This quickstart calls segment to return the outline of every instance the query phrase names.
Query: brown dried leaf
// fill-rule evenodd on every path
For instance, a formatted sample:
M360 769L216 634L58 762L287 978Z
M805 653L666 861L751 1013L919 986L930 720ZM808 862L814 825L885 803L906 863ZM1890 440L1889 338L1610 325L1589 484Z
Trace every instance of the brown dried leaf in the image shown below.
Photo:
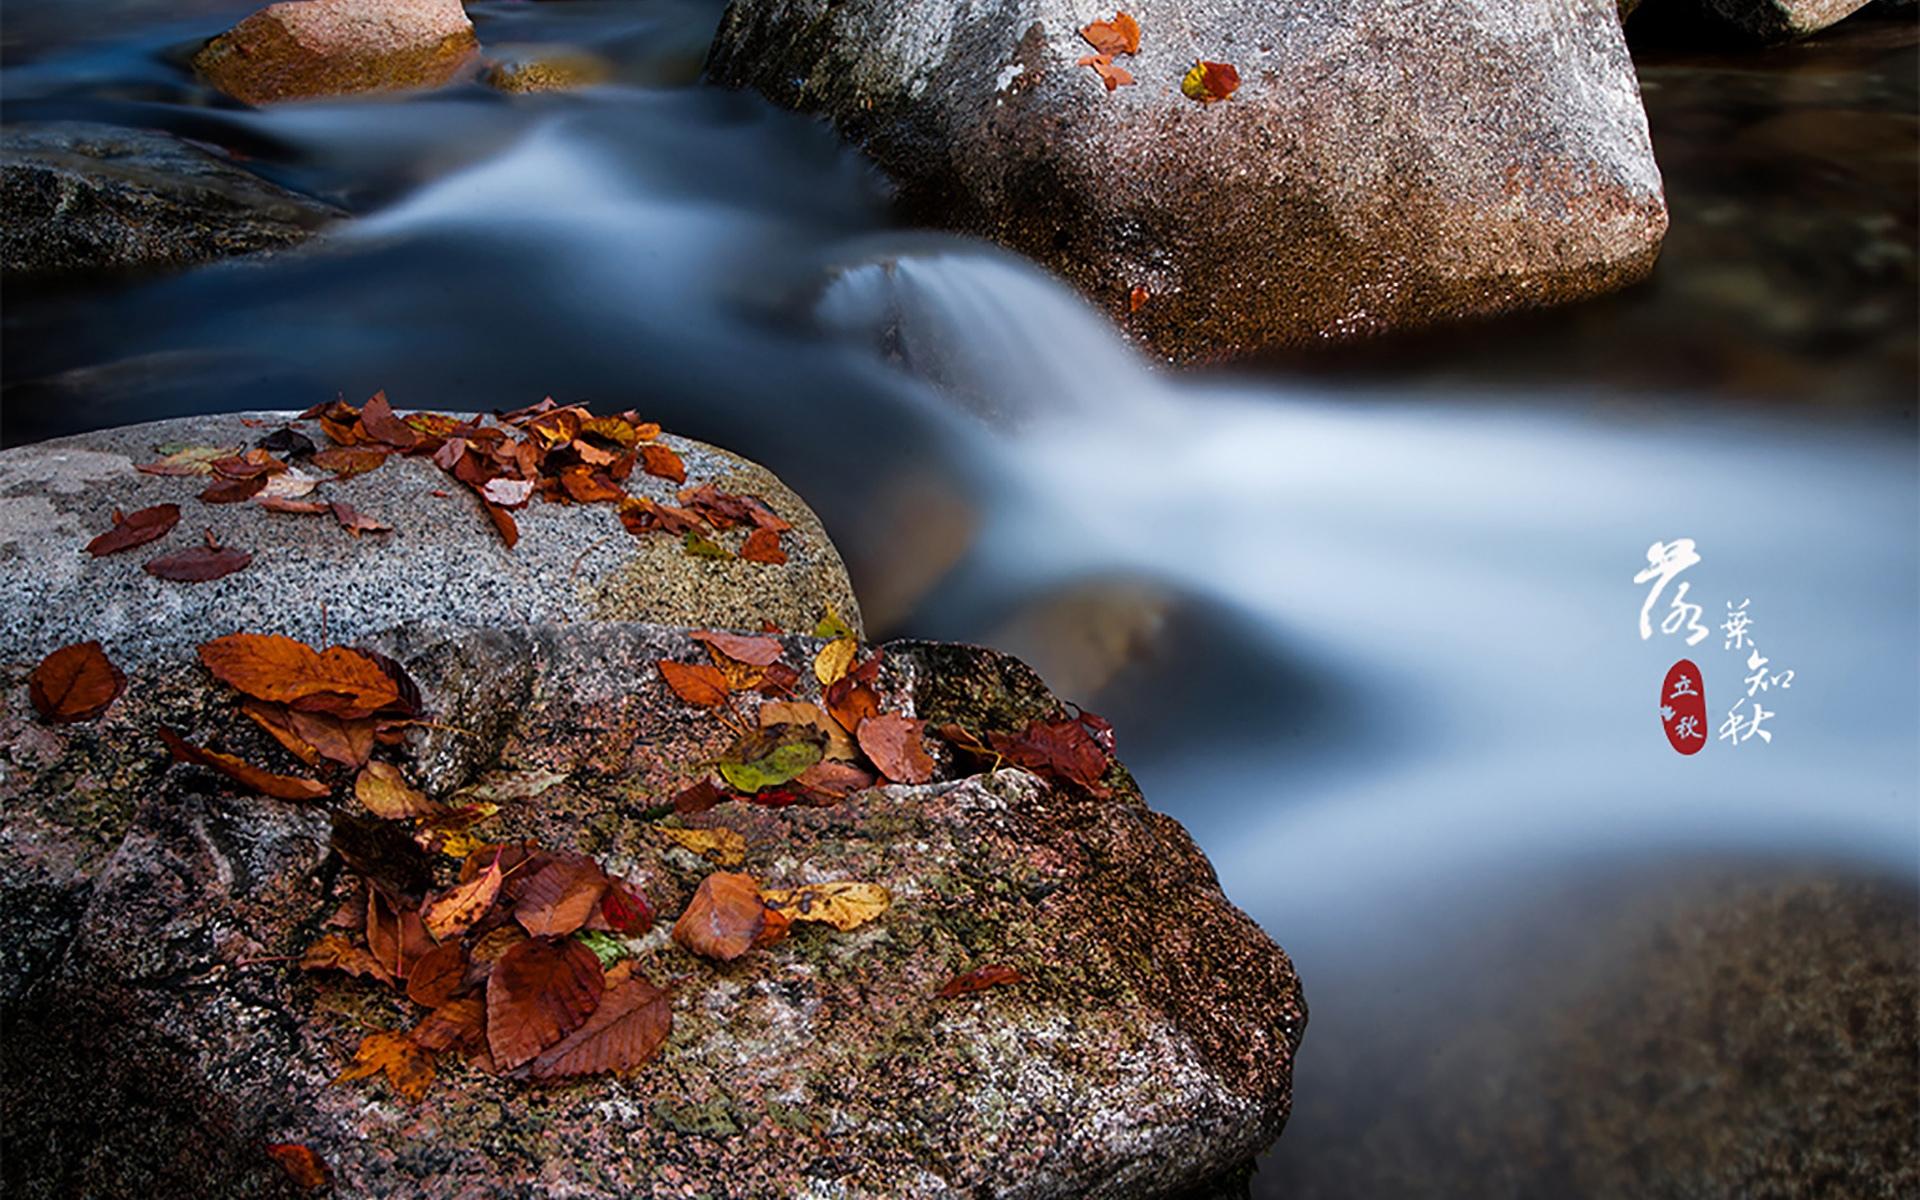
M400 770L391 764L376 761L367 763L356 778L355 795L362 805L377 816L391 820L433 816L439 812L439 806L427 798L424 793L409 786Z
M328 934L321 937L304 952L298 964L301 969L311 971L336 970L357 976L371 977L383 983L392 984L393 977L372 954L368 949L339 934Z
M126 515L114 510L112 528L91 540L86 548L91 555L99 557L129 549L161 538L174 528L180 517L179 506L170 503L151 506Z
M61 647L45 657L28 676L30 701L42 718L55 724L72 724L102 715L125 690L125 675L108 660L99 641L87 641Z
M560 944L537 938L514 946L495 960L487 985L487 1034L492 1055L499 1068L509 1071L531 1060L581 1026L599 1003L604 989L604 973L592 951L571 937Z
M865 719L858 725L857 736L862 749L886 778L894 783L923 784L932 778L935 764L923 745L924 721L893 714L884 714Z
M771 530L757 527L747 537L736 554L738 558L774 565L786 564L788 557L781 545L778 534Z
M383 466L389 455L388 450L371 447L356 447L342 446L321 451L313 455L309 460L313 465L334 473L336 479L345 479L370 472Z
M336 1078L336 1083L351 1081L384 1072L389 1084L401 1098L411 1103L419 1103L433 1082L435 1072L431 1053L407 1036L389 1031L377 1031L364 1038L351 1065Z
M330 1168L317 1152L304 1145L287 1143L267 1145L267 1152L297 1186L309 1191L319 1191L332 1187L333 1178Z
M498 897L503 879L501 867L496 854L496 860L488 869L471 880L456 885L423 907L420 917L429 934L441 941L461 934L478 922Z
M409 999L428 1008L438 1008L450 1001L463 987L469 964L465 948L457 939L443 943L417 961L407 979L406 991Z
M673 939L688 950L712 959L727 961L738 958L749 950L766 925L766 910L755 879L747 874L716 872L704 878L672 931Z
M776 638L714 631L699 631L691 634L692 639L706 644L710 649L738 662L751 666L764 667L779 659L783 651L781 643Z
M1024 978L1018 970L1005 964L990 964L955 977L946 983L937 994L939 998L951 998L983 990L990 987L1008 985L1021 982Z
M637 1068L658 1055L671 1031L672 1017L668 995L643 977L631 976L606 993L593 1013L582 1026L534 1059L531 1073L535 1079L547 1079L602 1073L622 1073Z
M218 638L199 647L199 658L217 678L247 695L263 700L334 712L341 716L364 716L400 701L399 686L376 661L354 650L334 646L321 653L293 639L276 635L237 633ZM332 698L310 705L324 696Z
M1081 36L1101 54L1111 56L1122 54L1137 54L1140 45L1141 29L1135 18L1124 12L1117 12L1111 20L1095 21L1080 29Z
M187 742L176 732L161 725L157 731L176 761L192 763L213 769L255 792L286 801L307 801L321 799L330 795L331 789L318 781L301 777L280 775L252 765L235 756L198 747Z
M372 438L402 450L411 449L420 441L420 437L410 425L396 417L383 391L376 393L360 411L360 425Z
M362 533L392 532L392 526L366 515L344 502L334 501L329 506L332 514L340 525L352 536L357 537Z
M151 560L143 565L143 570L153 576L175 582L208 582L239 571L251 563L252 553L214 543L209 533L208 544Z
M723 673L713 666L705 664L685 664L670 660L660 660L657 665L660 672L674 692L687 702L702 707L719 707L727 704L730 689Z
M467 996L447 1001L439 1005L411 1031L410 1038L425 1049L436 1052L454 1048L472 1049L485 1044L485 1002L480 996Z
M648 474L667 479L676 483L685 483L686 471L683 461L671 448L659 443L648 443L640 448L642 469Z
M285 709L287 722L294 734L307 743L322 757L346 767L357 768L367 764L373 750L376 730L375 721L370 718L345 719L330 713ZM249 699L248 704L260 703Z
M590 919L610 883L598 864L584 854L552 855L521 887L513 916L531 934L537 936L557 936L575 932Z
M803 701L770 701L763 702L758 711L758 723L763 728L781 724L796 724L812 726L827 736L825 758L849 762L858 756L858 751L846 730L824 710L817 705Z

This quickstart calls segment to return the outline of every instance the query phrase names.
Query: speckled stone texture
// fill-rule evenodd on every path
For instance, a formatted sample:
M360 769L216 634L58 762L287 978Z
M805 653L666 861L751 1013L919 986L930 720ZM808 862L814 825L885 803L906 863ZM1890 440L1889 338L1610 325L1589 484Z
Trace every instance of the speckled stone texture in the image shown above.
M208 44L194 59L194 66L218 89L251 105L318 96L440 87L474 66L479 45L460 0L287 0L263 8Z
M1808 36L1836 23L1867 5L1870 0L1701 0L1707 8L1752 38L1769 42L1786 41Z
M0 269L15 277L171 267L302 242L345 212L279 187L211 153L163 133L84 122L51 122L9 127L0 134L0 242Z
M1301 0L1278 6L1246 0L1150 0L1125 6L1143 26L1140 54L1118 60L1139 82L1110 93L1077 59L1090 51L1078 27L1113 10L1042 0L980 5L921 0L734 0L708 62L715 81L756 88L783 105L824 114L893 176L909 217L997 239L1059 272L1152 348L1178 359L1205 359L1573 300L1636 282L1651 270L1668 218L1615 0L1496 0L1411 7L1382 0ZM1204 106L1181 95L1182 75L1198 58L1234 63L1243 83L1231 100ZM1135 287L1149 296L1132 312Z
M282 426L288 414L256 413L185 418L111 429L0 451L0 658L29 664L67 642L97 638L124 668L160 659L185 660L199 642L234 631L281 633L314 643L348 643L404 622L427 628L469 628L536 621L629 620L758 631L766 619L785 629L812 629L830 605L857 629L860 613L838 553L806 504L765 469L713 446L665 435L686 464L689 482L759 497L795 528L782 536L787 564L694 558L670 535L627 533L610 505L559 505L538 500L517 514L521 541L509 551L469 490L425 459L394 456L374 472L320 487L315 497L342 501L395 527L392 533L351 537L330 518L272 513L252 503L209 505L197 499L205 477L157 477L134 470L164 444L246 447ZM223 543L254 553L253 563L236 574L206 583L172 583L143 573L144 561L192 546L209 527ZM83 547L109 526L114 508L129 511L164 502L181 505L180 525L160 541L96 560ZM627 483L632 493L672 503L677 484L635 471ZM328 444L316 421L297 424L316 444ZM719 536L732 549L742 537L737 529Z
M1148 809L1122 767L1105 801L1016 771L966 777L942 752L937 782L867 791L831 808L764 809L728 804L687 822L743 833L749 870L770 886L847 877L884 882L895 900L885 916L853 933L798 926L788 940L724 966L687 955L658 930L632 943L641 970L673 992L674 1031L661 1058L633 1077L538 1087L448 1064L421 1106L402 1106L379 1084L329 1085L367 1029L400 1024L396 1003L367 985L242 960L300 951L344 894L321 809L241 795L194 768L168 770L142 731L165 719L208 741L266 754L204 675L182 668L139 674L102 725L47 731L29 723L17 678L6 690L13 760L36 738L40 761L5 800L11 826L38 820L46 847L66 828L85 877L65 890L65 925L0 887L7 945L35 919L54 948L24 973L32 988L7 1011L4 1168L8 1195L273 1195L285 1188L263 1145L298 1141L330 1161L341 1194L359 1197L1146 1197L1178 1193L1234 1169L1281 1132L1306 1009L1287 957L1221 894L1209 865L1177 823ZM652 667L660 657L699 657L686 633L630 624L502 629L436 642L397 632L382 643L407 663L441 721L411 748L411 770L437 795L473 778L564 771L567 781L502 813L499 833L584 849L637 879L669 921L710 867L650 832L640 815L729 737L714 719L675 700ZM1055 702L1018 662L970 647L893 643L880 684L888 707L980 728L1012 728ZM947 1001L933 995L954 974L992 961L1017 964L1029 981ZM120 777L102 804L74 808L63 779ZM28 845L0 837L0 880L19 880ZM792 637L786 657L798 665L822 643Z

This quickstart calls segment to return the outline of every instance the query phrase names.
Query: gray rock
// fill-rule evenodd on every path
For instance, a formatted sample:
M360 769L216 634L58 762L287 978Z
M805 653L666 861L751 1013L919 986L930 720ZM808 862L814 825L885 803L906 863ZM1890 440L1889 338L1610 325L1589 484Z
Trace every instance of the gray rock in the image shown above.
M1232 1171L1281 1132L1306 1008L1287 956L1223 897L1209 865L1177 823L1148 809L1122 767L1110 769L1106 800L1014 770L968 776L936 742L936 782L865 791L829 808L723 805L686 823L735 829L764 887L840 878L884 883L893 905L879 920L847 934L813 926L723 967L688 955L656 931L626 944L643 975L671 987L674 1029L661 1057L632 1076L545 1086L484 1074L445 1055L424 1102L405 1105L378 1082L331 1084L368 1029L405 1027L404 1004L378 987L260 959L302 951L346 893L328 857L326 812L244 795L194 767L163 768L147 732L164 720L206 742L272 762L271 752L202 671L166 664L139 674L100 723L47 730L34 723L16 684L3 693L13 747L27 729L43 733L40 764L0 809L0 934L37 928L43 953L30 992L4 1004L8 1195L276 1195L266 1143L301 1143L328 1160L340 1194L361 1197L533 1196L1146 1197L1176 1194ZM507 782L534 770L564 777L536 798L506 804L493 835L582 849L639 882L668 923L710 866L654 834L644 814L732 737L719 721L673 698L653 664L702 657L684 631L594 623L487 631L439 642L398 630L382 644L407 664L438 724L413 736L406 769L439 797L478 776ZM883 706L980 730L1016 728L1056 702L1021 664L981 649L899 642L884 648ZM59 911L28 908L61 830L80 868ZM994 961L1018 966L1026 981L944 1001L934 995L953 974ZM112 803L81 810L61 781L119 774ZM823 642L787 638L787 661L803 666Z
M80 122L58 122L10 127L0 133L0 206L7 214L0 226L0 269L15 276L171 267L300 243L345 212L274 185L210 153L165 133Z
M1615 0L1493 0L1484 4L1423 6L1419 20L1385 0L1314 0L1280 7L1244 0L1126 5L1144 29L1138 54L1117 60L1139 81L1111 92L1078 59L1091 51L1077 30L1100 11L1050 0L978 7L927 0L734 0L708 62L715 81L756 88L783 105L825 115L893 175L911 217L996 239L1058 271L1155 349L1179 359L1207 358L1574 300L1627 285L1651 271L1668 218ZM1235 64L1242 84L1229 101L1203 105L1182 95L1181 80L1198 58Z
M313 643L351 643L402 623L443 630L535 621L631 620L758 631L764 618L785 629L812 629L830 605L858 630L861 616L839 556L809 508L766 470L720 449L668 435L663 440L683 456L690 486L712 481L724 491L755 495L795 527L781 538L790 560L784 565L691 557L677 539L658 533L637 537L623 528L610 505L559 505L537 501L519 513L520 544L509 552L470 491L423 458L392 457L374 472L318 487L316 498L344 501L395 529L351 538L331 517L273 513L252 502L210 505L197 499L205 477L157 477L134 470L164 444L245 447L280 426L281 418L250 428L234 413L122 427L0 451L0 659L28 663L73 640L98 639L123 668L189 657L194 644L239 630L285 634ZM207 528L222 542L255 555L244 570L210 583L175 583L144 574L144 562L197 544ZM88 540L111 527L111 514L171 501L183 509L179 525L160 541L99 559L84 551ZM671 503L676 485L636 471L627 484L632 493ZM327 438L311 420L302 427L323 448Z
M1829 27L1867 5L1870 0L1703 0L1707 9L1751 38L1769 42L1787 41L1808 36Z
M473 71L479 46L460 0L288 0L264 7L209 43L194 59L194 66L217 88L251 105L305 98L371 92L436 88Z

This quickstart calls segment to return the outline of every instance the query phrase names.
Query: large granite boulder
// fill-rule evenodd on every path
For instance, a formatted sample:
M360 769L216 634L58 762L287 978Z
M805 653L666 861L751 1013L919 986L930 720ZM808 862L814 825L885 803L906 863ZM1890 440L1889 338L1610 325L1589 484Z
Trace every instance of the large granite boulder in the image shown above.
M209 43L194 58L194 66L219 90L252 105L320 96L439 87L477 66L478 42L460 0L285 0L263 8Z
M369 981L300 971L278 956L301 954L350 893L330 849L328 808L249 796L199 768L166 766L151 730L164 722L202 741L263 758L273 751L199 667L172 660L135 673L126 693L96 723L48 728L31 717L16 672L6 689L4 834L0 834L0 927L9 976L29 989L6 1004L8 1195L273 1195L289 1189L267 1146L298 1144L326 1160L339 1194L360 1197L532 1196L1147 1197L1180 1193L1231 1171L1281 1132L1305 1009L1287 957L1221 894L1209 865L1177 823L1150 810L1117 764L1102 781L1109 794L1011 769L972 775L938 742L933 782L860 791L832 807L724 805L667 822L742 834L746 869L771 886L850 878L884 883L892 907L852 933L796 924L789 938L722 965L686 953L663 930L712 867L657 833L661 802L733 737L720 720L670 693L654 664L704 657L686 632L628 624L501 628L438 641L402 629L377 640L415 679L434 722L411 735L405 768L436 797L481 779L508 795L532 776L544 791L505 803L492 836L579 848L641 884L664 920L623 950L671 995L672 1031L659 1058L631 1076L541 1085L456 1064L449 1054L422 1102L405 1104L381 1082L332 1083L369 1030L399 1026L401 1002ZM1036 676L1014 661L974 648L898 643L886 647L878 688L885 708L977 730L1014 729L1056 708ZM1017 967L1024 982L941 999L944 981L990 962ZM784 640L785 659L802 669L826 642Z
M1631 284L1651 271L1667 222L1662 188L1614 0L1505 0L1408 8L1378 0L1311 0L1278 8L1245 0L1196 7L1159 0L1125 6L1141 27L1137 52L1115 60L1136 82L1110 90L1082 59L1094 51L1078 30L1101 12L1050 0L983 6L916 0L733 0L710 54L711 78L829 118L894 177L909 217L999 240L1059 272L1156 350L1179 359L1208 358L1569 301ZM1234 65L1241 83L1229 98L1207 104L1183 94L1183 79L1199 59Z
M509 550L472 492L425 457L390 456L377 470L321 484L306 498L342 502L393 530L354 536L330 517L271 512L254 500L213 505L198 498L213 475L159 476L136 470L178 447L243 449L288 427L289 413L190 417L111 429L0 451L0 639L8 659L30 662L70 641L96 639L124 666L190 658L191 646L229 631L280 633L315 644L348 643L401 624L446 630L539 621L615 620L756 630L767 620L786 630L812 630L830 608L858 631L861 616L839 555L807 505L765 469L718 448L666 434L660 440L679 453L690 487L705 484L759 499L793 527L781 537L786 563L690 555L676 536L628 533L610 505L533 504L516 514L520 541ZM209 529L223 543L254 555L243 571L210 582L184 583L152 577L142 569L149 559L192 547ZM112 514L170 503L182 509L178 525L160 541L99 558L84 549L113 525ZM680 484L635 470L625 485L632 494L671 504ZM319 450L331 444L317 421L290 425ZM295 455L295 468L331 478L332 472Z
M276 186L212 153L164 133L83 122L52 122L8 127L0 136L0 205L7 217L0 225L0 270L17 277L176 267L220 257L298 244L345 213L331 206Z

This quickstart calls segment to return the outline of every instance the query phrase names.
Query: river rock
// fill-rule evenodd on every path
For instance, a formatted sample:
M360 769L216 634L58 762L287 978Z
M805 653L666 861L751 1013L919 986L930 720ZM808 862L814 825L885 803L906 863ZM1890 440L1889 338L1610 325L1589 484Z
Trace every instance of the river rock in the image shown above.
M909 217L997 239L1059 272L1156 350L1179 359L1208 358L1569 301L1619 288L1650 272L1667 224L1662 188L1614 0L1511 0L1423 6L1418 22L1386 0L1273 5L1233 0L1198 6L1159 0L1124 6L1143 27L1138 52L1116 60L1138 82L1109 91L1079 59L1092 52L1077 30L1100 12L1054 0L983 6L918 0L733 0L712 49L708 71L717 82L755 88L783 105L825 115L894 177ZM1234 64L1242 83L1230 99L1205 105L1182 95L1182 77L1198 59Z
M1788 41L1808 36L1827 28L1866 6L1870 0L1703 0L1704 6L1719 18L1750 38L1771 42Z
M440 87L472 67L479 45L460 0L286 0L261 9L203 47L193 65L219 90L252 105L310 97Z
M674 1027L661 1056L634 1074L539 1086L442 1059L437 1081L416 1106L373 1081L333 1083L368 1030L400 1026L402 1003L364 980L298 971L273 956L301 953L348 892L328 849L327 809L248 796L195 767L166 768L150 730L164 721L205 742L264 758L272 752L204 672L181 661L142 672L98 723L48 728L31 719L15 674L6 690L8 785L0 850L0 946L17 947L38 930L39 958L7 973L32 985L5 1006L9 1195L279 1195L269 1144L305 1145L329 1164L338 1194L360 1197L559 1196L1148 1197L1179 1193L1232 1171L1281 1132L1306 1009L1287 957L1222 895L1209 865L1177 823L1147 808L1123 767L1108 771L1109 798L1012 769L969 775L937 741L935 781L861 791L830 808L722 806L668 822L735 830L763 887L845 878L884 883L892 907L854 932L798 924L789 938L722 966L686 954L661 929L623 943L644 975L670 988ZM584 850L639 883L668 924L712 867L657 834L646 817L732 738L717 717L679 702L658 676L656 661L705 659L684 630L584 623L489 630L436 641L403 629L378 640L416 680L435 723L412 734L404 768L437 797L479 779L507 798L492 835ZM1035 675L1013 660L971 647L896 642L883 648L882 706L979 730L1016 728L1056 706ZM953 975L991 962L1016 966L1024 981L957 998L936 996ZM785 659L803 669L825 642L791 636ZM89 800L66 783L115 781ZM60 855L75 874L49 874Z
M8 217L0 226L0 269L11 275L35 276L170 267L299 243L345 213L333 207L274 185L211 152L161 132L82 122L52 122L8 127L0 136L0 203Z
M228 414L121 427L0 451L0 642L10 660L30 662L71 641L97 639L124 668L190 657L191 646L229 631L280 633L312 643L351 643L402 623L440 630L537 621L628 620L757 631L766 619L783 628L812 630L830 607L858 631L861 616L839 555L808 506L763 468L715 447L669 435L662 439L684 459L689 487L711 482L723 491L756 496L794 527L781 537L786 564L689 556L679 539L656 533L637 537L623 529L611 505L562 505L536 501L517 514L521 540L509 551L472 493L425 458L393 456L372 472L319 486L311 498L341 501L394 529L352 537L331 517L274 513L252 501L211 505L198 499L209 478L144 475L134 466L158 460L160 446L245 447L285 426L289 414ZM209 528L219 541L254 555L244 570L210 582L181 584L147 575L143 563L197 544ZM180 524L160 541L95 559L83 547L110 526L114 509L129 512L164 502L180 505ZM626 483L631 493L672 504L677 485L636 470ZM293 423L323 449L329 444L316 421Z

